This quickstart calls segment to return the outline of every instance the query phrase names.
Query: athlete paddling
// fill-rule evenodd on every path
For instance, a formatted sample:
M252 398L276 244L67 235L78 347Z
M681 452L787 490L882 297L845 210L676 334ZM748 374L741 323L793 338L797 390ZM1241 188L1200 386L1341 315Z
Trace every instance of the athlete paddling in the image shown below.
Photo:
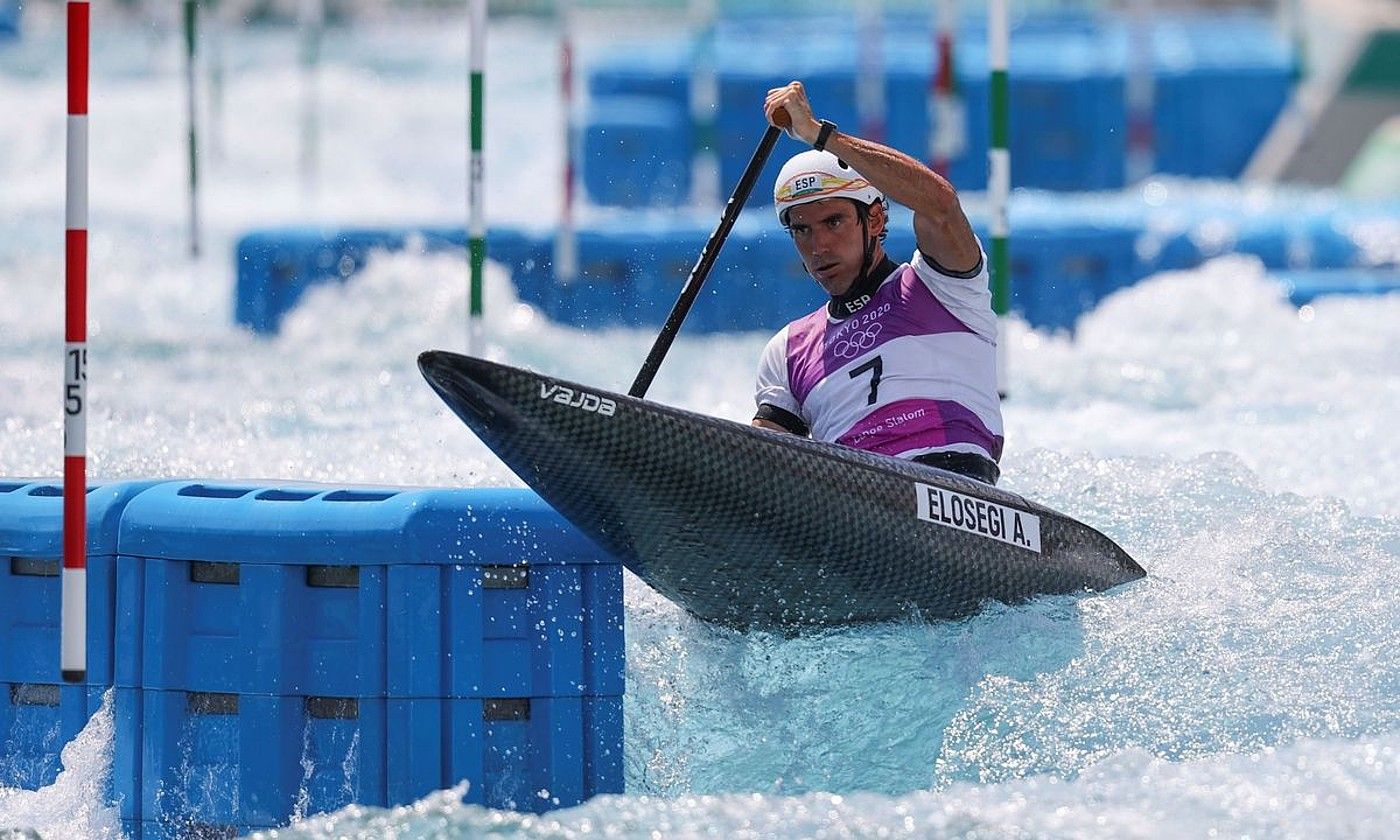
M1004 440L996 380L996 318L992 310L986 257L950 183L915 159L884 145L841 132L829 121L817 120L800 81L769 91L764 108L769 122L814 148L790 158L779 173L774 195L779 222L788 230L807 270L831 297L821 309L786 325L766 346L758 368L755 425L930 464L995 484ZM909 262L897 265L882 249L888 223L886 196L912 209L917 247Z

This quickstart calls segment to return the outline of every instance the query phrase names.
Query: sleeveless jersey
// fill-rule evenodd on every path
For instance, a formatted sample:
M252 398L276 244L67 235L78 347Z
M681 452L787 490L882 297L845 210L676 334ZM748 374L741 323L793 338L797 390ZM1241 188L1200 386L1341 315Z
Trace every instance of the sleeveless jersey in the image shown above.
M911 262L899 266L882 282L860 309L844 319L832 318L826 306L785 326L766 346L759 365L756 401L801 417L813 438L906 459L938 451L969 452L1000 460L1004 437L996 379L996 317L992 309L985 253L979 270L971 277L953 276L935 267L916 249Z

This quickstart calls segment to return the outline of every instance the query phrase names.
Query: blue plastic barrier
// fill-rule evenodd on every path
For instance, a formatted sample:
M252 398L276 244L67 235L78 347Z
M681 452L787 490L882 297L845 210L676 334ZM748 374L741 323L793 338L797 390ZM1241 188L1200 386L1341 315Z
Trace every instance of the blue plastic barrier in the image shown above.
M240 238L235 249L236 276L235 321L261 334L275 334L285 313L292 309L309 286L332 280L343 281L362 269L373 252L383 250L402 250L412 241L421 243L425 249L465 248L465 233L461 228L421 227L323 229L310 227L299 227L270 231L253 231Z
M1126 81L1132 48L1126 24L1116 19L1053 15L1017 20L1012 36L1010 89L1012 177L1014 186L1061 190L1108 190L1124 184L1127 147ZM1255 15L1211 15L1179 19L1155 19L1152 43L1156 87L1153 128L1157 171L1201 177L1236 177L1286 102L1294 77L1293 54L1267 18ZM826 118L858 131L855 88L858 59L848 21L814 18L776 20L751 16L720 23L715 45L719 90L716 120L722 184L735 184L764 127L757 111L768 89L799 77ZM888 16L883 47L888 141L914 155L926 155L931 122L927 102L931 65L926 19ZM620 51L591 69L591 90L598 95L663 97L683 109L687 100L692 44L678 42ZM955 63L958 91L965 104L966 148L951 163L951 180L964 190L984 189L989 132L986 38L980 21L963 28ZM792 146L780 146L760 179L768 185ZM606 162L591 158L585 163L608 173L625 172L630 160ZM771 203L767 190L755 190L750 205ZM651 132L658 147L669 143L660 132Z
M1233 178L1239 176L1289 97L1295 77L1294 54L1268 19L1248 14L1224 14L1197 18L1167 19L1155 23L1156 70L1154 97L1154 153L1157 172L1212 178Z
M690 107L690 85L688 66L691 51L687 44L653 41L631 47L624 61L610 61L591 67L587 75L588 97L593 100L609 97L644 97L668 102L684 112Z
M17 37L20 32L20 7L19 0L0 0L0 42L12 37Z
M226 693L117 689L117 779L140 775L139 803L122 807L124 827L147 838L183 838L197 833L227 835L286 824L290 816L328 812L353 803L375 805L404 804L468 779L465 801L490 807L539 812L582 802L597 793L621 792L622 697L475 698L400 700L377 698L266 696Z
M534 494L524 490L428 490L168 481L134 498L124 514L118 563L118 735L137 751L120 749L115 778L125 823L162 836L180 836L194 826L268 827L287 821L296 802L317 811L354 801L371 805L401 804L466 778L469 801L532 810L575 804L597 792L621 790L620 717L592 711L620 705L623 687L621 566L571 528ZM502 738L521 747L512 765L494 752ZM544 801L532 795L540 788L559 792Z
M53 783L60 769L60 752L83 728L101 705L103 688L85 685L66 685L50 679L43 682L17 682L0 680L0 788L35 790Z
M1070 329L1081 315L1091 309L1108 294L1135 281L1137 231L1131 228L1106 225L1057 225L1036 227L1018 226L1011 258L1013 309L1020 312L1037 328Z
M113 620L118 524L125 505L152 482L93 482L87 491L87 679L84 685L61 684L59 666L62 536L62 483L0 479L0 746L0 786L34 789L53 783L59 769L59 750L80 731L100 705L104 689L113 682Z
M630 207L676 207L689 201L692 148L692 130L688 110L668 100L655 98L610 96L594 99L583 127L581 163L584 187L590 199L598 205Z
M335 489L322 486L165 482L136 497L125 510L118 570L117 686L198 691L409 698L622 694L620 565L585 539L532 493L522 490Z
M1237 253L1256 255L1271 270L1376 266L1392 259L1396 202L1342 203L1334 196L1318 194L1252 206L1234 193L1214 199L1209 193L1149 205L1135 192L1077 195L1016 193L1011 203L1013 308L1036 327L1066 328L1104 295L1154 273L1195 267L1217 255ZM498 227L491 232L490 254L511 272L521 300L541 309L551 320L587 329L661 325L711 231L712 219L688 214L625 213L605 216L577 233L580 274L568 285L554 281L552 232ZM685 326L693 332L768 330L820 305L821 295L768 207L741 214ZM908 259L914 246L907 209L894 206L886 249L895 259ZM295 230L288 243L320 252L340 240L332 233L323 241L303 241ZM973 224L987 243L985 225L974 213ZM277 231L264 231L258 236L275 242ZM239 294L262 284L250 281Z
M384 806L404 803L466 779L468 802L535 811L576 804L597 793L621 791L623 660L621 567L526 489L447 490L217 482L171 481L99 485L89 492L91 563L107 571L90 574L89 662L92 678L115 680L116 745L112 786L126 831L138 837L226 836L354 802ZM0 480L0 632L0 785L34 787L53 782L59 750L84 726L105 687L57 685L58 545L62 497L52 483Z
M1317 298L1335 295L1366 296L1400 294L1400 268L1385 270L1368 270L1362 269L1338 270L1290 271L1276 274L1277 279L1287 288L1290 301L1296 306L1311 305Z
M519 299L543 309L542 302L547 298L547 290L553 286L553 240L548 231L541 231L516 228L494 228L489 231L487 244L488 258L510 267Z

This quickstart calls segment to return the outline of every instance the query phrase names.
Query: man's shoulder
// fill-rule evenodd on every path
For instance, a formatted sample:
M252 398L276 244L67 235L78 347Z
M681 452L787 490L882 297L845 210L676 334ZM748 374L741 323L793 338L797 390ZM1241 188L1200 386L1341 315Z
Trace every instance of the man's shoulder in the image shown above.
M828 312L827 306L824 302L819 308L789 322L779 333L775 338L782 337L789 343L801 343L822 335L831 319Z

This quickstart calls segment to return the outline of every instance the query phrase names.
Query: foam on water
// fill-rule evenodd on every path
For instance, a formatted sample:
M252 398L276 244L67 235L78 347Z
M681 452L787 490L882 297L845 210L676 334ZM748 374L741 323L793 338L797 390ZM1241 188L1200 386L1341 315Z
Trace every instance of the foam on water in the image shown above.
M763 838L789 836L821 838L965 838L1235 836L1306 838L1326 836L1381 837L1393 828L1395 808L1400 805L1400 738L1390 735L1371 743L1303 741L1282 749L1174 763L1131 750L1094 765L1075 781L1038 777L990 785L959 784L944 790L891 798L868 793L785 796L757 793L659 798L608 796L540 817L492 811L460 804L458 791L443 791L412 805L389 810L355 808L257 837L315 840L505 836L528 838Z
M1254 260L1227 257L1193 271L1159 276L1112 296L1068 337L1013 326L1005 486L1099 526L1145 565L1149 578L1106 595L993 607L964 622L863 628L794 639L727 633L699 624L631 577L627 578L626 794L537 818L460 805L455 789L398 810L350 808L276 834L295 837L839 836L1379 836L1394 828L1400 779L1400 447L1387 431L1400 415L1400 297L1321 300L1298 312ZM295 76L272 59L295 48L286 36L228 33L230 67L223 160L211 161L205 207L210 248L198 262L183 257L177 45L136 32L114 35L95 57L90 449L94 474L106 477L256 477L398 484L520 484L434 397L414 368L419 350L463 347L466 265L459 255L415 251L378 255L349 284L314 289L275 339L261 341L231 326L231 238L248 225L310 218L433 222L460 218L464 163L460 44L438 27L333 36L321 82L328 115L323 175L315 194L296 186ZM0 62L0 392L0 476L57 475L61 468L62 80L48 51L29 48ZM513 71L488 77L488 191L493 217L526 220L552 214L554 136L547 67L506 61L549 37L521 23L493 30L492 54ZM486 356L615 390L625 390L654 337L650 331L583 332L556 326L514 299L507 276L491 267ZM41 792L0 792L0 827L34 828L47 837L115 836L116 812L98 804L111 761L111 715L105 709L66 752L60 781ZM649 395L660 401L742 421L751 413L752 372L766 335L680 338Z
M111 690L104 695L102 705L79 735L62 749L60 757L62 768L53 784L38 791L19 790L0 787L0 837L10 838L7 830L28 831L15 838L89 838L96 840L121 837L118 809L107 804L113 754L114 719Z

